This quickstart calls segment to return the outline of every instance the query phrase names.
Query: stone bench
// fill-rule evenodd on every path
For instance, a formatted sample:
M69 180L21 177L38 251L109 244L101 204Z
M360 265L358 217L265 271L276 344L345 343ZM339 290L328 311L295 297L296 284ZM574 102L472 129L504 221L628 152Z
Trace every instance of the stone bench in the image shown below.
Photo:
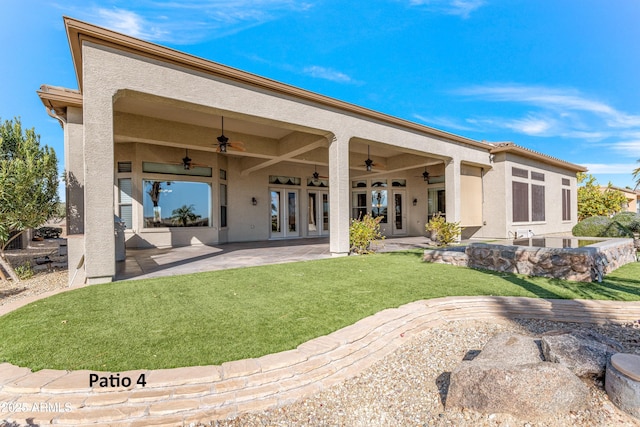
M605 388L610 400L618 407L629 414L640 419L640 355L621 353L617 353L611 357L606 369Z

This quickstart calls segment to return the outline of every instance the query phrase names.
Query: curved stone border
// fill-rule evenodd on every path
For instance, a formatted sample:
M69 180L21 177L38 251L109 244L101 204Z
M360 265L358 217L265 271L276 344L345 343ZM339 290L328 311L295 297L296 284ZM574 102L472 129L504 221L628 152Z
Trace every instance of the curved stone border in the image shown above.
M410 303L395 309L387 309L343 329L300 345L297 349L256 358L224 363L220 366L193 367L144 371L121 372L120 377L132 377L134 386L103 389L89 387L89 371L73 371L43 370L33 373L27 368L20 368L7 363L0 364L0 406L0 419L26 424L83 425L173 426L220 419L243 413L286 405L354 376L392 352L420 332L448 321L473 319L484 320L535 318L566 322L598 323L640 321L640 302L625 302L582 300L551 300L517 297L449 297ZM135 385L135 380L144 372L147 386Z

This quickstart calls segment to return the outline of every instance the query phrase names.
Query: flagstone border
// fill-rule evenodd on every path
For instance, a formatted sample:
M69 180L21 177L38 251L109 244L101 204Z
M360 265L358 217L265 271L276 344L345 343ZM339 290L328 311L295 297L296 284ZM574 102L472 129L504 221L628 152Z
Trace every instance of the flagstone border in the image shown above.
M223 363L219 366L203 366L156 370L120 372L120 378L129 377L133 379L131 387L107 388L89 387L90 372L105 376L111 374L89 371L63 371L46 369L36 372L6 363L0 364L0 411L0 420L28 424L85 426L178 426L235 416L239 414L287 405L354 376L395 350L424 330L455 320L505 320L517 318L534 318L566 322L595 323L623 323L640 321L640 302L541 299L518 297L451 297L413 302L394 309L387 309L345 328L302 344L295 349L257 358ZM145 373L146 386L135 385L135 379Z

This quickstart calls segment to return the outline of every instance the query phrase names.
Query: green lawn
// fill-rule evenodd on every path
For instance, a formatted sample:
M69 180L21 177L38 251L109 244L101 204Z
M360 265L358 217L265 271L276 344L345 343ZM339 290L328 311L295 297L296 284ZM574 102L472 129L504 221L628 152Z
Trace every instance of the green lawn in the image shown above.
M301 343L344 327L386 308L395 307L416 300L458 295L502 295L553 298L640 300L640 263L629 264L609 275L604 283L580 283L478 271L453 266L420 262L422 250L246 268L155 279L96 285L64 293L31 304L0 318L0 361L35 369L83 369L116 371L216 364L231 360L254 357L294 348Z

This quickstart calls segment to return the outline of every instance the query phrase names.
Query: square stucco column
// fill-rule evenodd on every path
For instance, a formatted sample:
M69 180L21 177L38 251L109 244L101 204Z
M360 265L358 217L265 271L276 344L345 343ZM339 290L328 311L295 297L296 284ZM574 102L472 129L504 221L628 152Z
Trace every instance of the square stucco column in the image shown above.
M349 170L349 138L337 136L330 141L329 150L329 180L330 184L329 188L330 204L330 251L332 255L337 256L349 255L349 219L350 201Z
M84 122L84 171L85 189L84 193L85 207L85 270L88 284L109 282L113 280L115 275L114 193L114 147L113 124L113 97L108 90L102 88L100 82L87 78L88 74L85 69Z
M80 284L84 283L84 269L79 269L76 275L75 270L85 252L84 237L84 162L83 139L83 114L80 108L68 107L67 112L67 118L64 128L66 183L65 189L67 210L66 214L68 251L69 281L75 277L74 283L69 282L69 285Z
M460 160L452 159L445 164L445 188L446 218L447 222L459 222L461 217L460 206L461 182L460 176L461 170Z

